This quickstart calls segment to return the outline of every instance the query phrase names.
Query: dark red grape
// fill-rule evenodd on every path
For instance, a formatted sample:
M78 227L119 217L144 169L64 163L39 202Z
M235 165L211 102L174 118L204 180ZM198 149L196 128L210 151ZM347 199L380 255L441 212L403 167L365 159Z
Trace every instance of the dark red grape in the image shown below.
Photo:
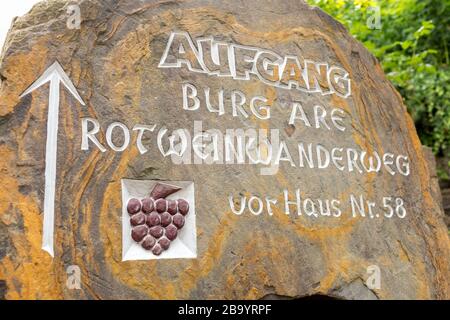
M166 211L167 209L167 200L163 199L158 199L157 201L156 199L155 206L156 210L158 213L162 213Z
M162 236L164 232L164 228L163 228L160 226L155 226L151 228L150 229L150 234L156 238L160 238Z
M152 253L155 255L159 256L163 251L163 250L159 244L156 244L153 248Z
M150 235L147 235L144 239L141 245L142 245L143 248L147 250L151 250L154 246L156 242L156 239Z
M189 211L189 204L186 200L182 199L179 199L178 202L178 209L179 211L182 215L186 215Z
M161 238L158 242L158 243L161 247L162 249L167 250L170 246L171 241L169 239L165 238Z
M146 222L149 227L155 226L160 224L161 223L161 219L160 215L156 212L155 211L151 213L147 217L147 218Z
M151 213L154 209L154 203L153 199L150 198L146 198L142 200L142 211L145 213Z
M146 218L145 214L141 213L139 213L134 215L130 218L130 222L132 226L135 226L144 224L146 222Z
M164 227L168 226L172 221L172 216L167 212L165 212L160 215L161 219L161 225Z
M129 200L127 204L127 210L130 215L132 215L138 213L141 209L141 202L137 199L133 198Z
M168 205L167 212L168 212L172 215L176 214L177 212L177 202L174 200L168 200Z
M173 216L173 224L179 229L180 229L184 226L185 222L185 220L184 216L179 213L177 213L177 214Z
M132 233L131 235L134 241L139 242L146 236L148 232L148 228L144 225L139 225L141 226L137 226L132 229Z
M171 224L165 228L165 235L168 239L173 241L175 238L176 240L178 229L172 224Z

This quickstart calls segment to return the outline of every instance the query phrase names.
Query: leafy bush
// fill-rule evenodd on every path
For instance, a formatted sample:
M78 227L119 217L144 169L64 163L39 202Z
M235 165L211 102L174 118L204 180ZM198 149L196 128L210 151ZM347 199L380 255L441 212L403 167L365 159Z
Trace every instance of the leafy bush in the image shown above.
M436 155L443 158L450 159L450 79L449 56L450 34L450 0L343 0L307 0L310 4L318 6L344 24L353 36L360 41L379 59L387 76L401 94L408 109L414 120L422 143L431 147ZM373 28L373 22L376 14L379 9L381 21L379 29ZM441 176L448 179L449 162L446 168L440 168Z

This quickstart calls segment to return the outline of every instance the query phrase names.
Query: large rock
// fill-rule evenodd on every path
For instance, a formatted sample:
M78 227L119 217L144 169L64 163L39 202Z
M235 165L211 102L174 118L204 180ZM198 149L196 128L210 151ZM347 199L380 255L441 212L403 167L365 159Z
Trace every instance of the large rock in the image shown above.
M49 1L38 4L25 16L15 20L3 50L0 71L0 294L9 299L111 298L178 299L301 297L317 294L341 298L420 299L449 299L450 242L440 206L435 199L429 171L412 121L399 95L388 81L376 59L337 22L321 11L297 0L271 1L105 1ZM123 260L122 242L129 234L122 235L123 178L131 180L194 182L196 229L188 226L183 230L196 238L196 259ZM260 164L174 164L171 157L163 157L157 146L157 134L164 125L170 132L182 127L192 134L196 120L202 121L203 129L278 129L292 156L293 164L282 160L278 170L271 170ZM62 65L86 106L82 105L68 90L61 88L55 199L54 258L42 249L46 155L49 86L45 85L20 98L25 91L56 60ZM252 73L250 80L239 80L195 71L199 38L212 37L225 43L266 49L266 63L256 62L259 79ZM315 72L330 72L319 85L324 94L275 85L263 68L273 67L274 52L282 57L291 55L327 65ZM239 89L249 101L254 96L264 97L271 110L271 119L260 119L245 105L249 118L232 114L230 93ZM322 159L336 147L343 148L343 160L330 161L323 169L309 167L306 162L299 164L298 143L322 150ZM124 123L132 132L130 146L122 152L111 150L105 137L108 126L114 122ZM82 118L96 119L100 125L99 141L107 149L103 153L89 140L88 150L82 150ZM383 164L378 172L370 172L348 160L353 155L366 156L363 151L393 160L393 164ZM264 211L257 216L247 209L240 215L233 213L229 201L230 194L238 208L241 197L257 196L264 201ZM182 84L194 84L201 99L200 110L183 110ZM225 89L225 115L208 112L204 102L204 88L209 88L216 107L218 90ZM341 214L315 216L310 208L333 198ZM156 125L154 132L146 131L143 143L148 151L142 155L137 147L137 132L131 130L136 124ZM290 201L295 199L297 189L306 208L299 216L291 204L289 214L285 213L283 192L287 190ZM68 266L78 266L81 273L80 290L66 285ZM374 201L373 215L359 213L351 199L359 200ZM73 10L68 15L67 7L75 2L81 9L81 28L73 28ZM294 123L289 123L294 100L302 104L310 127L298 112ZM174 53L191 61L192 71L183 64L178 69ZM327 125L314 119L314 105L323 106L315 111L318 116L325 109ZM276 200L271 215L267 212L265 196ZM237 71L240 75L248 63L236 56ZM283 76L296 78L301 88L302 76L294 69ZM115 128L112 142L121 145L120 129ZM332 108L339 108L334 115L344 119L331 121ZM393 205L395 214L391 218L387 205ZM226 57L225 44L220 50L220 57ZM345 79L345 70L349 75L351 92ZM170 47L170 36L174 31L174 41ZM379 284L375 278L378 269L380 273ZM310 88L320 87L311 80ZM211 53L206 46L204 57ZM312 69L306 72L312 80ZM163 59L166 46L169 54Z

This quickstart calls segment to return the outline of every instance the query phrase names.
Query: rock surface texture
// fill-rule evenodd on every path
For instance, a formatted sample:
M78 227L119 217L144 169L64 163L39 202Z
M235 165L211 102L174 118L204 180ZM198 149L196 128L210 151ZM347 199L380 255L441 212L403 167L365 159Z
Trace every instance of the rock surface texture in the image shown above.
M325 13L298 0L268 1L112 1L108 0L76 1L51 0L37 4L26 16L15 19L0 57L0 298L13 299L257 299L270 297L297 298L316 294L346 299L450 299L450 240L442 218L442 209L435 196L434 185L413 123L399 95L388 81L376 59L337 22ZM363 173L304 167L283 162L275 174L261 175L260 167L255 165L191 164L178 166L159 152L154 138L161 127L193 129L194 121L202 121L204 129L215 128L224 132L229 128L279 129L282 139L294 146L299 142L320 144L330 150L335 146L406 155L410 165L410 175L392 174L386 171ZM291 55L339 66L348 71L351 82L351 96L344 98L334 94L310 93L268 85L258 79L238 80L192 72L185 68L158 68L172 31L185 31L194 39L212 37L221 41L271 50L282 56ZM197 231L197 258L136 261L122 261L122 211L121 180L125 179L194 181ZM83 106L61 87L55 208L54 259L42 249L45 156L49 86L45 85L22 98L18 98L56 59L61 65L87 105ZM340 199L343 204L353 195L371 199L381 206L383 197L402 197L407 211L406 217L353 217L344 204L341 217L285 214L282 190L288 190L291 201L298 187L302 198ZM182 109L182 83L194 83L202 96L206 87L216 94L222 88L228 93L234 89L242 91L247 97L264 96L272 112L271 119L261 120L249 112L249 118L233 116L228 106L224 115L208 112L204 104L195 112ZM108 125L116 121L126 124L132 134L129 148L120 153L107 148L103 153L91 143L89 151L81 150L82 118L96 118L100 124L99 142L107 146L105 134ZM240 216L231 211L228 195L278 199L271 215L264 211L259 216L246 211ZM346 131L314 129L313 105L344 110ZM135 124L158 125L155 132L144 134L149 153L141 154L136 146L136 136L131 129ZM289 125L290 101L300 101L311 123L309 128L302 120ZM72 29L67 27L67 7L77 3L81 13L81 27ZM78 266L80 271L80 291L67 288L68 266ZM369 265L380 269L380 286L371 289L367 282ZM225 104L231 103L227 94Z

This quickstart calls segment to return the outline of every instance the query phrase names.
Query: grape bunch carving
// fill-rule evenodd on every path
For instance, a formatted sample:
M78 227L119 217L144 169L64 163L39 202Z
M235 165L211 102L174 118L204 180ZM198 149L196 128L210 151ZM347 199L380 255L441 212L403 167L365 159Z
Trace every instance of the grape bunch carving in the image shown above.
M166 199L166 197L180 190L181 188L165 184L157 183L151 192L150 196L141 200L134 198L130 199L127 204L127 210L130 216L130 223L132 227L131 238L145 249L151 251L155 255L159 256L162 252L169 249L171 242L175 240L179 232L183 227L185 223L185 218L189 211L189 204L185 199L171 200Z

